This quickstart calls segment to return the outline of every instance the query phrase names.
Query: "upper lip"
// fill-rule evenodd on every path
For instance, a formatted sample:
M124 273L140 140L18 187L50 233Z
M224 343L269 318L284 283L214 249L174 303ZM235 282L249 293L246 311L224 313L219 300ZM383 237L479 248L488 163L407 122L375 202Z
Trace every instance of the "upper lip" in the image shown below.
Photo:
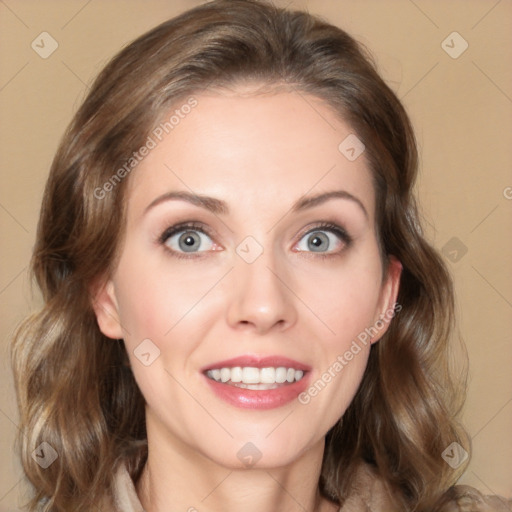
M311 370L311 366L305 364L284 356L276 355L265 356L253 355L243 355L230 359L216 362L203 367L201 371L205 372L212 369L240 367L253 367L257 368L274 367L280 367L293 368L297 370L307 371Z

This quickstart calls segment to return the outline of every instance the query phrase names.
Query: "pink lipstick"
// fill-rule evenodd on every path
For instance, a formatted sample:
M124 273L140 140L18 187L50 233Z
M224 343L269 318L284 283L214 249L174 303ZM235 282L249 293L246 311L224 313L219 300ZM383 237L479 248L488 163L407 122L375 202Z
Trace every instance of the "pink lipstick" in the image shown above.
M282 406L296 398L307 386L311 367L292 359L280 356L264 356L246 355L222 361L218 361L203 368L202 372L211 390L220 398L235 407L266 410Z

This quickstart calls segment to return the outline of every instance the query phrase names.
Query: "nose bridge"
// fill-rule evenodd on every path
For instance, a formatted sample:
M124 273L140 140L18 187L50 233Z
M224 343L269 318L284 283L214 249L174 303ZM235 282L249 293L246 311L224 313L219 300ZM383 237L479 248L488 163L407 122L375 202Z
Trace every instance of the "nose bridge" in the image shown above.
M295 322L296 317L293 296L285 284L284 265L278 265L276 256L271 247L261 248L262 252L253 260L244 257L243 248L248 252L256 250L249 240L245 246L243 242L239 245L237 260L232 276L233 281L228 312L228 322L233 326L250 325L259 332L266 331L276 325L288 326Z

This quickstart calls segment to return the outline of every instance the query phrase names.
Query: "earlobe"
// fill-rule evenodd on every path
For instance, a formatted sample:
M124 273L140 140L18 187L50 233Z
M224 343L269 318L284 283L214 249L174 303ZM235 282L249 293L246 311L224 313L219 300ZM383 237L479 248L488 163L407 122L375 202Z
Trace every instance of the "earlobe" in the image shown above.
M96 316L97 322L101 332L106 336L113 339L120 339L124 337L121 327L118 306L113 281L109 280L94 285L91 289L91 303Z
M401 310L401 305L397 304L397 300L399 289L401 273L403 268L401 263L395 256L390 256L385 280L382 287L378 310L379 316L375 320L375 326L378 333L370 339L372 344L377 342L386 332L392 319L397 311Z

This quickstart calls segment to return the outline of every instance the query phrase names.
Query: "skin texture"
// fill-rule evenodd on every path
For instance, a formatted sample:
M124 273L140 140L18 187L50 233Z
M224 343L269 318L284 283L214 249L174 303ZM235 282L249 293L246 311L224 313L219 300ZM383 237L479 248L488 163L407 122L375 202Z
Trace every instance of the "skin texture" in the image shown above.
M97 291L95 306L99 326L106 336L124 339L137 382L146 400L149 459L136 489L146 512L176 510L225 511L260 511L336 510L335 506L318 495L317 487L326 433L346 411L358 388L367 363L369 342L306 406L296 401L268 410L241 409L223 401L211 391L200 369L212 363L244 355L281 355L312 366L308 382L313 383L349 349L353 340L395 305L401 265L393 258L387 270L382 266L375 230L375 194L364 154L351 163L337 147L353 131L324 104L314 97L288 92L249 94L240 88L229 92L196 95L198 105L147 155L130 176L125 236L118 266ZM210 235L200 235L201 249L186 260L174 256L182 231L163 243L158 239L167 228L182 221L196 221L210 229ZM155 199L171 191L183 191L215 197L226 202L230 213L215 213L181 200L166 200L146 209ZM290 211L296 200L332 190L343 190L358 199L335 198L301 212ZM247 263L235 250L248 235L255 239L264 251L253 263ZM144 339L150 339L161 354L147 367L133 353ZM250 441L262 454L257 463L248 468L236 453ZM335 223L346 230L352 239L351 244L316 226L323 221ZM312 230L324 233L324 252L314 252L309 245ZM377 342L389 323L385 323L371 343Z

